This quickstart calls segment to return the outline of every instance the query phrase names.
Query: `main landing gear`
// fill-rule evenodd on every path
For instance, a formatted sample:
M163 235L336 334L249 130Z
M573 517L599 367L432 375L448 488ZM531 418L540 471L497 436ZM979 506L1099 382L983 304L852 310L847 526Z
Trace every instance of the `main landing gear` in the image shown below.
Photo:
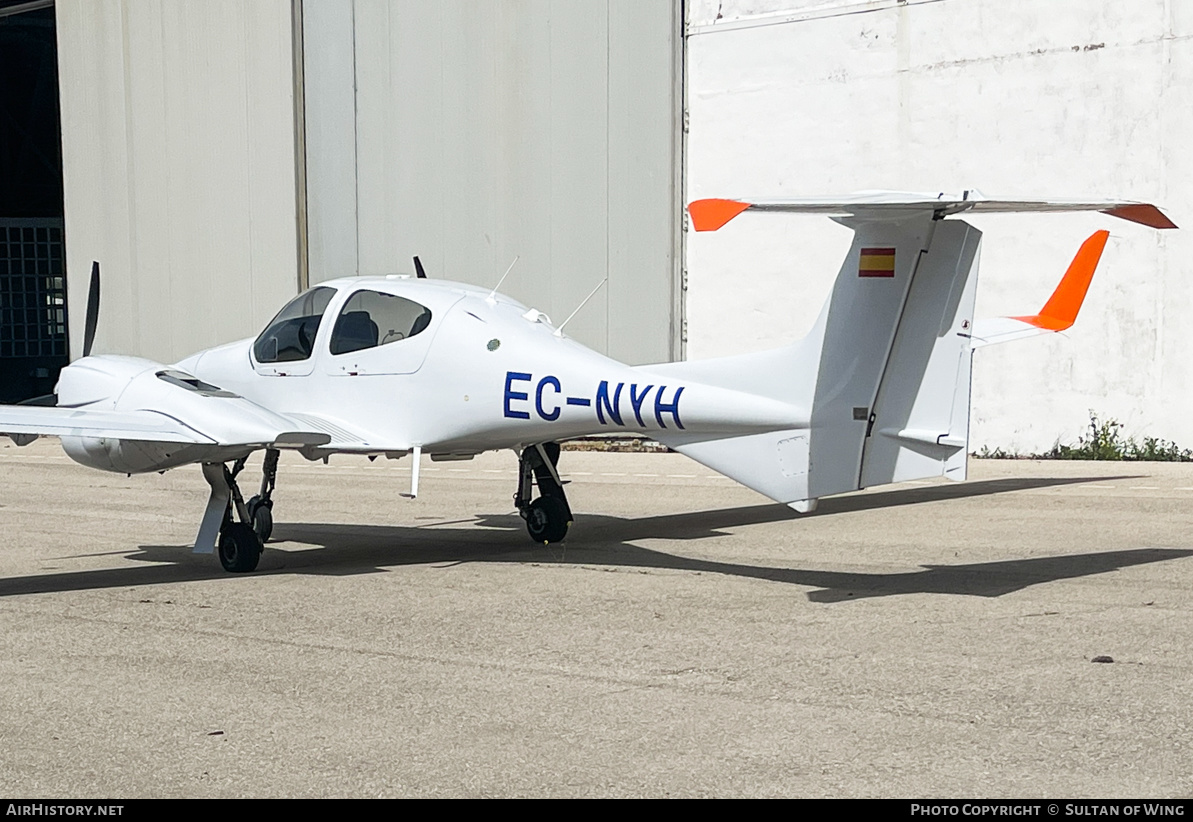
M243 469L247 458L241 457L230 467L221 463L203 464L204 474L212 488L212 498L209 504L209 512L221 517L216 546L221 564L225 570L234 573L244 573L252 571L257 567L264 544L272 532L272 493L275 486L279 450L267 448L263 468L263 476L259 494L245 502L235 479ZM200 543L204 542L205 523L200 532Z
M527 447L520 454L519 486L514 501L518 511L526 521L528 532L532 540L546 544L563 541L573 518L556 468L561 448L558 443L548 442ZM532 488L537 483L540 495L537 499L531 500Z

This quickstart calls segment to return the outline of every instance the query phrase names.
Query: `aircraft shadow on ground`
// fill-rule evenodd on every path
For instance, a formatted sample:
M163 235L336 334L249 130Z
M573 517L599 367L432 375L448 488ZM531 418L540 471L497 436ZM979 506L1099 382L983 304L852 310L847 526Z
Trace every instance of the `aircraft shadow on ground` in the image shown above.
M801 568L768 567L685 557L638 546L633 542L652 539L693 540L725 535L728 529L805 518L778 504L760 505L631 519L588 514L568 541L551 547L528 544L522 520L515 514L489 515L421 525L358 525L278 522L274 532L275 541L316 547L266 551L256 575L284 574L357 575L408 565L456 565L464 563L540 563L664 569L726 575L815 588L806 595L812 602L829 603L874 597L922 593L996 597L1037 584L1085 576L1193 555L1193 550L1146 548L968 564L923 566L922 570L899 573L850 573ZM143 546L127 558L156 564L140 566L0 579L0 596L162 584L211 579L244 579L224 573L213 556L192 554L187 546ZM942 501L1027 489L1132 478L1116 476L1095 478L1030 478L902 489L823 500L816 518L878 508Z

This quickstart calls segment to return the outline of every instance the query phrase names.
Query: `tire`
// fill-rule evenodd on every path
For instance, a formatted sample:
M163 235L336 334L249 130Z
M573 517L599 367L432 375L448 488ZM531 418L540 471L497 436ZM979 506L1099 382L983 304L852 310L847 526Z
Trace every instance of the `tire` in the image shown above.
M555 497L545 496L536 499L530 504L527 515L527 529L532 540L541 544L561 542L565 537L571 522L570 512L565 502Z
M273 526L272 513L272 503L262 503L259 496L254 496L248 502L246 506L253 529L258 535L263 543L267 542L271 535Z
M262 550L261 542L256 532L247 524L234 522L227 525L220 531L218 553L221 564L226 571L233 573L245 573L253 571L257 567Z

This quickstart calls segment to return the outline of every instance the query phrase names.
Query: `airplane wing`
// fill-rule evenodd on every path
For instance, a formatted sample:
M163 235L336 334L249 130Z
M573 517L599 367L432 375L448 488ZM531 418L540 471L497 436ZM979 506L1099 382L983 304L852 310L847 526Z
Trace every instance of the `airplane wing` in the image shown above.
M976 349L987 345L1005 342L1068 329L1074 324L1110 233L1104 230L1094 233L1083 243L1054 292L1036 315L991 318L975 320L972 330L971 347Z
M249 409L238 407L249 402L240 398L237 405L223 404L219 411L186 421L166 413L149 410L127 410L119 411L15 405L0 405L0 434L8 435L20 446L40 436L99 438L144 442L260 448L299 448L326 444L331 438L325 432L305 430L297 423L258 406Z
M1155 205L1130 201L1106 200L1046 200L991 198L974 191L966 191L962 195L879 191L868 191L848 196L831 198L753 199L744 200L715 198L698 200L690 204L688 209L695 231L716 231L745 210L832 215L857 215L912 211L931 211L942 217L966 212L991 213L1098 211L1112 216L1160 229L1177 228Z
M14 405L0 405L0 432L16 439L15 435L23 435L17 444L24 444L39 436L89 436L105 438L134 439L139 441L202 444L213 444L214 440L165 415L150 411L122 412Z

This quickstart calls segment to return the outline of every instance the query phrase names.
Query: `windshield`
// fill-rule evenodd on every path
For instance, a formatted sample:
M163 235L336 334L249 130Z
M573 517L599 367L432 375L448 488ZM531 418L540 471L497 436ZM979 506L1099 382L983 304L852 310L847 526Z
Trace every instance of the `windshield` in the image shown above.
M305 360L310 357L314 341L324 312L335 293L335 289L321 286L309 290L297 296L281 310L255 342L253 349L255 359L261 363L291 362Z

